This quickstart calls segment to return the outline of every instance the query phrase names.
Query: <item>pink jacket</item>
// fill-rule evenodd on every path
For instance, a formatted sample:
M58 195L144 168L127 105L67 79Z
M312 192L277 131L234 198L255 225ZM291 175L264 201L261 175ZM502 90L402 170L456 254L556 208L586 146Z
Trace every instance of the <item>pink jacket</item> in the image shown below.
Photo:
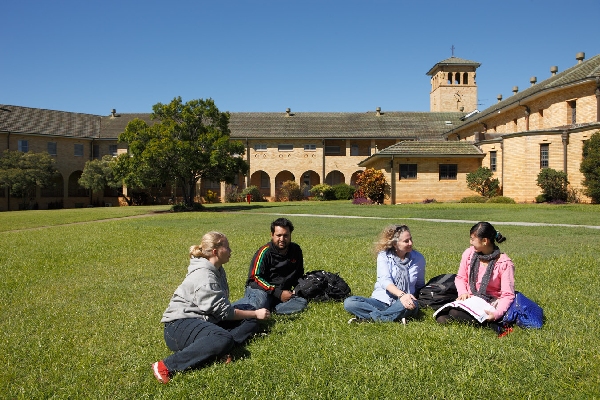
M496 319L501 319L510 306L515 296L514 283L514 265L512 261L506 254L502 253L494 265L491 277L485 293L497 298L496 310L494 314ZM472 295L469 286L469 268L472 257L475 251L473 246L465 250L462 256L459 269L455 280L458 296L467 293ZM477 279L476 288L479 289L481 281L486 270L480 266Z

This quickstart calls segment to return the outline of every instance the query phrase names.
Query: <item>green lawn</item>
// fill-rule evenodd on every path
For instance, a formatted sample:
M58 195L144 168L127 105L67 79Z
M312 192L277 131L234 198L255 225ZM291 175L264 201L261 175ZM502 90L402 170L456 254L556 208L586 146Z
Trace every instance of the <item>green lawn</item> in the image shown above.
M160 319L172 293L183 278L187 267L187 250L208 230L220 230L228 236L234 254L226 266L233 300L241 297L249 261L255 250L269 239L269 223L278 215L289 214L296 227L292 238L303 247L306 270L321 269L341 273L355 294L369 296L375 279L375 260L371 248L377 234L387 223L408 223L417 247L427 257L427 277L457 270L462 251L468 246L470 222L436 222L423 219L517 221L600 226L599 206L581 205L553 205L428 204L387 206L353 206L345 202L302 202L294 203L254 203L250 205L211 205L202 213L154 213L166 207L133 207L0 213L1 330L0 359L4 368L0 378L0 398L297 398L301 399L462 398L600 398L600 358L599 267L600 229L580 227L498 225L508 240L500 246L516 263L516 287L542 306L548 319L542 330L527 331L519 329L499 340L491 331L462 325L438 326L431 317L431 310L424 310L421 319L404 326L398 323L347 325L349 317L340 303L311 303L307 311L294 317L277 316L265 324L270 334L253 339L245 348L236 350L237 359L229 365L217 364L176 376L168 385L160 385L150 372L150 364L170 353L163 341ZM369 218L328 218L336 214ZM150 213L141 219L122 217Z

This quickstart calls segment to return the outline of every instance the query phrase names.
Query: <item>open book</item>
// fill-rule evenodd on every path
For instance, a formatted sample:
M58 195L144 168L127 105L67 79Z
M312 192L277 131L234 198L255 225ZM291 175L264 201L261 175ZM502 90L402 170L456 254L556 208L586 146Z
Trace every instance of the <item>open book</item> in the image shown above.
M495 311L494 307L481 298L476 296L471 296L470 298L461 301L457 300L446 304L439 308L433 315L434 319L441 310L443 310L448 307L459 308L471 314L475 319L481 323L487 319L489 315L484 311Z

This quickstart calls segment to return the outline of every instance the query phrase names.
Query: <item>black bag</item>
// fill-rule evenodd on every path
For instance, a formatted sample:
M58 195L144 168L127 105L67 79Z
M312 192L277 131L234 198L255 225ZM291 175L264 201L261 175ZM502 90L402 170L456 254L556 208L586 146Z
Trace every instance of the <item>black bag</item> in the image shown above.
M295 294L308 300L321 301L333 300L336 301L341 301L350 295L351 290L347 283L337 274L321 270L317 270L306 273L299 280L294 290Z
M442 274L430 279L424 287L420 289L417 296L419 305L421 308L428 307L436 310L442 306L453 301L458 297L455 281L456 274Z

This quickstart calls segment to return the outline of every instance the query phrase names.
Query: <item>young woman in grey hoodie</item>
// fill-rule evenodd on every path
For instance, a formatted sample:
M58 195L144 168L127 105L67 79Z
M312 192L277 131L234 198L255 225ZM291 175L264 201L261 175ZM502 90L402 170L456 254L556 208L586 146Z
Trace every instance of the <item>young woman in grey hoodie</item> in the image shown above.
M151 365L158 382L167 383L175 372L196 368L227 354L234 345L242 343L259 330L258 320L270 318L270 311L264 308L257 310L244 304L232 306L229 300L229 290L226 273L222 265L229 261L231 250L226 236L218 232L209 232L203 236L201 244L190 246L190 262L187 275L173 295L161 321L164 325L164 336L166 344L175 353ZM224 356L229 361L231 357Z

